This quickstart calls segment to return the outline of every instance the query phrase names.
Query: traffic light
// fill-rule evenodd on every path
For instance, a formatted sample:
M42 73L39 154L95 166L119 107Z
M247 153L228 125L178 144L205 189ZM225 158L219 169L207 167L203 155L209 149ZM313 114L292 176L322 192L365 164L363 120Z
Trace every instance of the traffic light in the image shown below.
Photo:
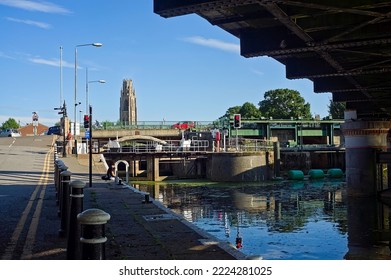
M84 115L84 128L89 128L89 116L88 115Z
M241 126L241 114L234 114L234 122L233 127L236 128L240 128Z

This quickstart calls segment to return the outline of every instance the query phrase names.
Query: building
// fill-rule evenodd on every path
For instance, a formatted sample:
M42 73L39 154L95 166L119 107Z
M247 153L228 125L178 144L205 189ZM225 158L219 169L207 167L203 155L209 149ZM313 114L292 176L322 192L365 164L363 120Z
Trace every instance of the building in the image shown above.
M32 122L31 124L27 124L27 125L18 129L19 133L20 131L21 136L34 136L34 126ZM36 127L35 125L36 131L36 135L42 135L46 133L48 129L48 127L40 123L37 123Z
M124 79L123 82L120 99L120 120L121 124L126 126L129 125L137 125L137 113L136 96L136 92L134 87L133 82L130 78L129 80Z

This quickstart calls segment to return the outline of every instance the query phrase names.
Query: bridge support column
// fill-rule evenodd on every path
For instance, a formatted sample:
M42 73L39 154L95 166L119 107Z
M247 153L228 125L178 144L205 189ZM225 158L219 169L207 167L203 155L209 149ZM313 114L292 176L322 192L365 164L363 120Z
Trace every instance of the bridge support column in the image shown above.
M159 159L152 155L148 155L150 156L147 156L147 180L152 181L158 181L159 177Z
M129 161L129 171L130 177L137 177L139 175L140 171L140 167L139 160L133 159Z
M345 117L346 121L342 126L342 130L345 138L346 156L346 173L347 189L348 195L360 197L371 196L375 196L381 188L379 186L382 181L382 165L376 163L376 155L377 151L387 151L387 135L391 127L391 121L364 121Z

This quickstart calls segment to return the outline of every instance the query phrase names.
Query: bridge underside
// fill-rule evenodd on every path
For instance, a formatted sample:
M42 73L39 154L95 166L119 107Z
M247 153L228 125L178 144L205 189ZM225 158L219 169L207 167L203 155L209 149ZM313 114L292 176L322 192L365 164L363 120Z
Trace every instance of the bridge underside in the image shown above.
M164 17L173 17L187 14L196 13L214 25L219 27L240 39L241 53L244 57L269 56L285 65L287 78L292 79L306 78L313 81L315 93L331 92L335 102L346 102L347 108L356 110L358 119L391 119L391 80L389 76L391 69L391 2L387 1L362 0L356 1L324 0L294 0L290 1L250 0L154 0L154 12Z

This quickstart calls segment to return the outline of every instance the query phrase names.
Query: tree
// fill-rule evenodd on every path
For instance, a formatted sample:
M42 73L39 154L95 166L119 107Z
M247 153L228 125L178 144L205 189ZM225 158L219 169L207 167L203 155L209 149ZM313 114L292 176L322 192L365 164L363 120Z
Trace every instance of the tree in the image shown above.
M18 123L15 119L11 118L8 119L8 120L3 123L1 128L4 129L18 129L20 127Z
M243 104L240 109L239 112L240 113L242 118L247 119L259 119L261 116L261 114L257 107L253 104L249 102L247 102Z
M344 117L344 113L346 109L346 103L344 102L334 102L331 98L328 107L329 115L334 119L343 119Z
M242 107L243 106L236 106L228 108L229 109L225 112L227 113L224 115L229 117L230 115L239 114Z
M300 94L297 90L283 89L276 89L265 92L264 96L264 100L260 101L258 105L262 116L269 118L271 117L275 119L288 119L292 118L296 119L300 117L303 119L311 119L310 104L305 102L304 98Z

